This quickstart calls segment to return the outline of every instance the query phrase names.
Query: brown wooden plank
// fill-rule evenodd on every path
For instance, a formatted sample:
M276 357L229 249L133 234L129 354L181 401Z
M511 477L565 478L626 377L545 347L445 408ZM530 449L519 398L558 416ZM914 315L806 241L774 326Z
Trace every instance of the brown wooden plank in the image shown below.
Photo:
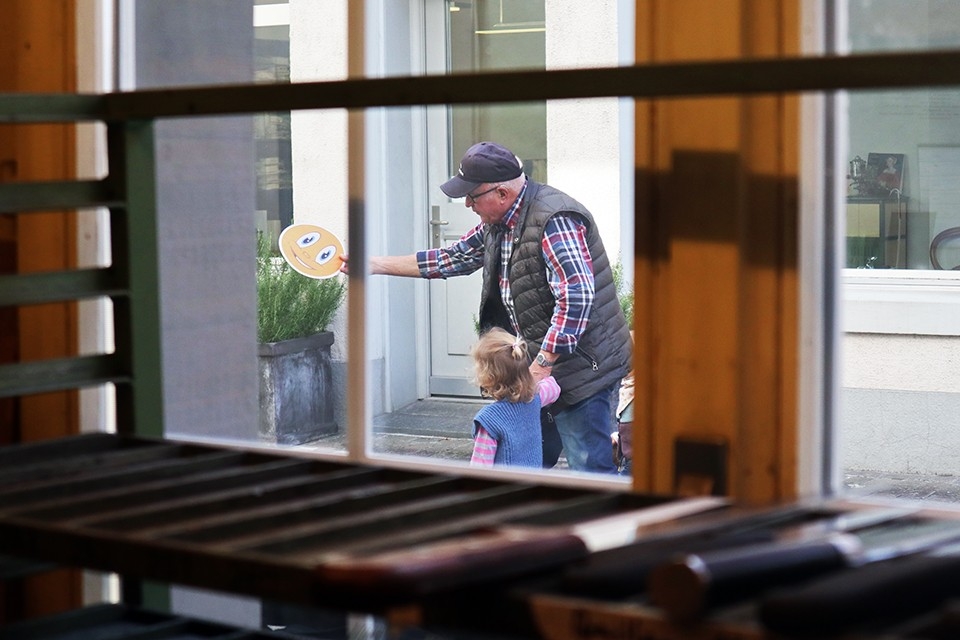
M533 488L505 486L469 493L454 493L354 514L329 518L270 532L267 536L247 537L231 541L228 548L251 553L272 555L277 554L296 557L317 555L347 542L354 542L362 536L395 535L405 530L427 526L465 516L486 514L490 524L497 523L496 512L517 505L530 504L543 495Z
M108 514L84 514L68 521L74 526L116 531L141 531L164 525L188 522L198 518L208 519L240 511L245 512L266 505L274 505L287 500L300 500L379 482L394 482L424 476L420 474L372 468L341 468L335 467L325 472L279 479L220 491L213 491L144 504L138 504L113 510Z
M0 56L0 86L4 91L16 93L43 92L69 94L77 91L76 0L10 0L3 5L3 18L0 22L0 46L6 55ZM0 178L8 181L71 180L76 178L76 126L72 124L9 127L0 138ZM14 253L17 273L71 269L77 266L76 242L77 228L75 213L58 212L13 217ZM15 333L11 337L16 346L15 358L20 361L75 356L78 350L76 302L67 302L9 309L16 319L9 325ZM79 433L78 390L71 390L17 397L13 411L0 404L0 412L13 419L9 433L18 441L35 441ZM17 614L36 615L77 606L83 601L80 574L60 571L25 580L19 592L24 606Z
M125 441L118 439L114 434L97 433L79 435L74 437L53 439L21 444L15 447L0 447L0 466L6 468L11 465L27 465L50 460L73 457L77 455L113 450L123 445Z
M531 513L529 517L514 520L511 524L547 527L566 526L583 520L608 516L650 507L674 501L675 497L623 493L589 492L585 491L576 495L556 495L550 496L556 506L553 510L539 513Z
M218 544L239 536L266 535L271 531L313 522L324 521L335 516L339 510L376 509L404 500L421 499L427 496L449 492L450 480L431 477L396 482L372 481L352 487L330 488L320 495L299 499L276 500L253 507L186 519L157 522L152 526L130 531L130 535L147 538L164 538L200 543Z
M728 443L728 494L752 504L766 504L795 497L797 346L797 163L798 97L775 94L761 96L728 92L691 99L660 99L636 104L637 237L635 247L635 348L637 359L634 488L643 491L675 492L674 446L679 438ZM648 0L637 3L637 60L648 66L698 60L774 59L798 54L797 1L722 0L708 4L695 0Z
M53 457L47 461L34 461L23 464L0 464L0 492L9 486L19 490L31 484L67 481L72 478L82 478L94 472L102 473L107 471L131 467L138 464L147 464L153 461L173 458L182 454L181 448L174 444L162 445L137 446L117 448L64 458Z
M91 535L86 532L48 525L18 522L12 518L0 517L0 536L7 554L27 556L71 566L81 562L86 569L120 573L128 577L138 577L241 594L268 596L289 602L322 606L326 603L346 605L348 600L337 598L337 592L326 592L318 583L312 567L276 559L266 562L261 558L235 554L223 554L179 545L145 544L141 541L122 536Z
M6 511L28 518L48 521L66 520L79 515L105 512L135 504L185 496L209 490L218 490L257 483L270 479L302 474L309 469L309 462L301 460L272 460L255 464L238 465L235 457L227 455L221 457L203 456L201 460L188 460L157 468L149 475L135 475L136 481L111 488L104 486L99 491L71 492L70 496L59 495L52 499L40 503L22 504Z
M366 554L405 549L411 549L424 544L474 533L479 530L486 531L518 529L523 528L533 531L542 530L545 534L589 520L635 511L666 502L653 500L640 502L629 499L637 497L624 494L590 495L562 500L552 499L547 495L533 496L529 501L495 510L456 516L434 523L407 529L402 529L339 544L331 554L338 557L346 555L362 556Z
M48 503L53 504L89 498L99 492L113 492L122 487L134 487L139 484L152 482L168 478L176 478L219 468L236 466L243 458L242 452L212 452L187 458L162 459L127 468L92 470L88 473L66 478L50 478L16 485L0 487L0 512L28 509L39 509Z
M517 504L510 504L498 509L476 513L467 513L414 527L386 531L337 543L336 548L318 553L312 552L303 554L313 563L321 565L332 559L339 560L347 556L363 557L368 554L401 550L414 550L417 546L444 540L454 541L462 537L480 532L493 532L501 526L527 516L551 513L558 508L556 503L546 500L534 500Z
M408 513L437 500L447 503L469 500L471 496L491 491L501 494L512 489L504 490L501 485L483 484L466 479L433 476L408 482L376 485L372 485L352 495L339 493L310 500L282 503L254 511L225 517L218 522L198 523L196 527L186 527L182 533L170 533L166 539L173 541L208 544L221 548L240 548L277 542L295 537L306 532L332 531L354 519L398 510Z

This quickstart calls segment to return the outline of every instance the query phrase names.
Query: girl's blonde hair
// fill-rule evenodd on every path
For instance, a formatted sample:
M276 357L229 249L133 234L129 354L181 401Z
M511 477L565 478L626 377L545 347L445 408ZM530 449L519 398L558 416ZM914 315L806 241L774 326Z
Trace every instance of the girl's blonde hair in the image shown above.
M503 329L495 327L482 334L472 350L475 366L475 380L481 390L482 395L498 400L507 400L515 402L530 402L536 392L536 385L529 370L529 360L526 343L522 338L514 336Z

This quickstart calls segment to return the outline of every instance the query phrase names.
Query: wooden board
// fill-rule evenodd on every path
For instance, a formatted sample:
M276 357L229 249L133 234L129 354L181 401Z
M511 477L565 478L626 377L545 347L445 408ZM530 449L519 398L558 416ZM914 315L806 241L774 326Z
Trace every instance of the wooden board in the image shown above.
M634 524L637 513L660 520L727 504L724 500L703 501L558 487L365 466L247 450L100 434L0 448L0 531L5 553L150 579L316 605L355 607L359 600L372 611L413 601L441 590L523 577L588 555L582 532L583 523L624 517ZM446 549L446 555L423 553L423 549ZM494 539L481 554L469 551ZM682 510L657 511L676 503Z

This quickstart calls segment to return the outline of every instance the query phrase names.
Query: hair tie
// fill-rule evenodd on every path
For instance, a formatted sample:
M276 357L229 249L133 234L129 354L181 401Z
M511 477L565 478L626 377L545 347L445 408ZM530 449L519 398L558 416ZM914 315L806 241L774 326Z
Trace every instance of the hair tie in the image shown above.
M512 347L512 353L515 358L521 358L523 355L523 346L524 344L520 336L516 336L515 340Z

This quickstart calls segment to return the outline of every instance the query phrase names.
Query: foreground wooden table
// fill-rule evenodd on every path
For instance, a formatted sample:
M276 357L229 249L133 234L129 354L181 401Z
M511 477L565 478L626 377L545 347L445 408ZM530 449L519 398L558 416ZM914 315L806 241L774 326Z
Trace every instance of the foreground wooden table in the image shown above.
M396 626L411 625L488 637L695 639L784 638L761 623L762 588L746 589L744 598L704 610L699 618L679 620L647 580L649 573L683 553L746 550L733 569L755 571L761 549L792 536L817 545L828 535L892 531L897 541L921 539L934 523L938 549L949 551L936 566L950 566L952 537L960 538L960 522L952 512L932 514L889 504L817 502L756 510L740 509L722 499L638 495L356 465L257 451L97 434L0 449L0 539L3 553L15 563L27 559L117 573L127 580L148 579L321 608L381 616ZM175 627L169 616L119 606L87 611L88 620L118 626L148 618L151 625ZM756 573L752 587L799 581L798 565L774 575ZM941 611L960 583L928 593L930 615ZM56 637L51 630L37 622L32 637ZM861 621L859 638L871 637ZM79 617L58 624L79 625Z

